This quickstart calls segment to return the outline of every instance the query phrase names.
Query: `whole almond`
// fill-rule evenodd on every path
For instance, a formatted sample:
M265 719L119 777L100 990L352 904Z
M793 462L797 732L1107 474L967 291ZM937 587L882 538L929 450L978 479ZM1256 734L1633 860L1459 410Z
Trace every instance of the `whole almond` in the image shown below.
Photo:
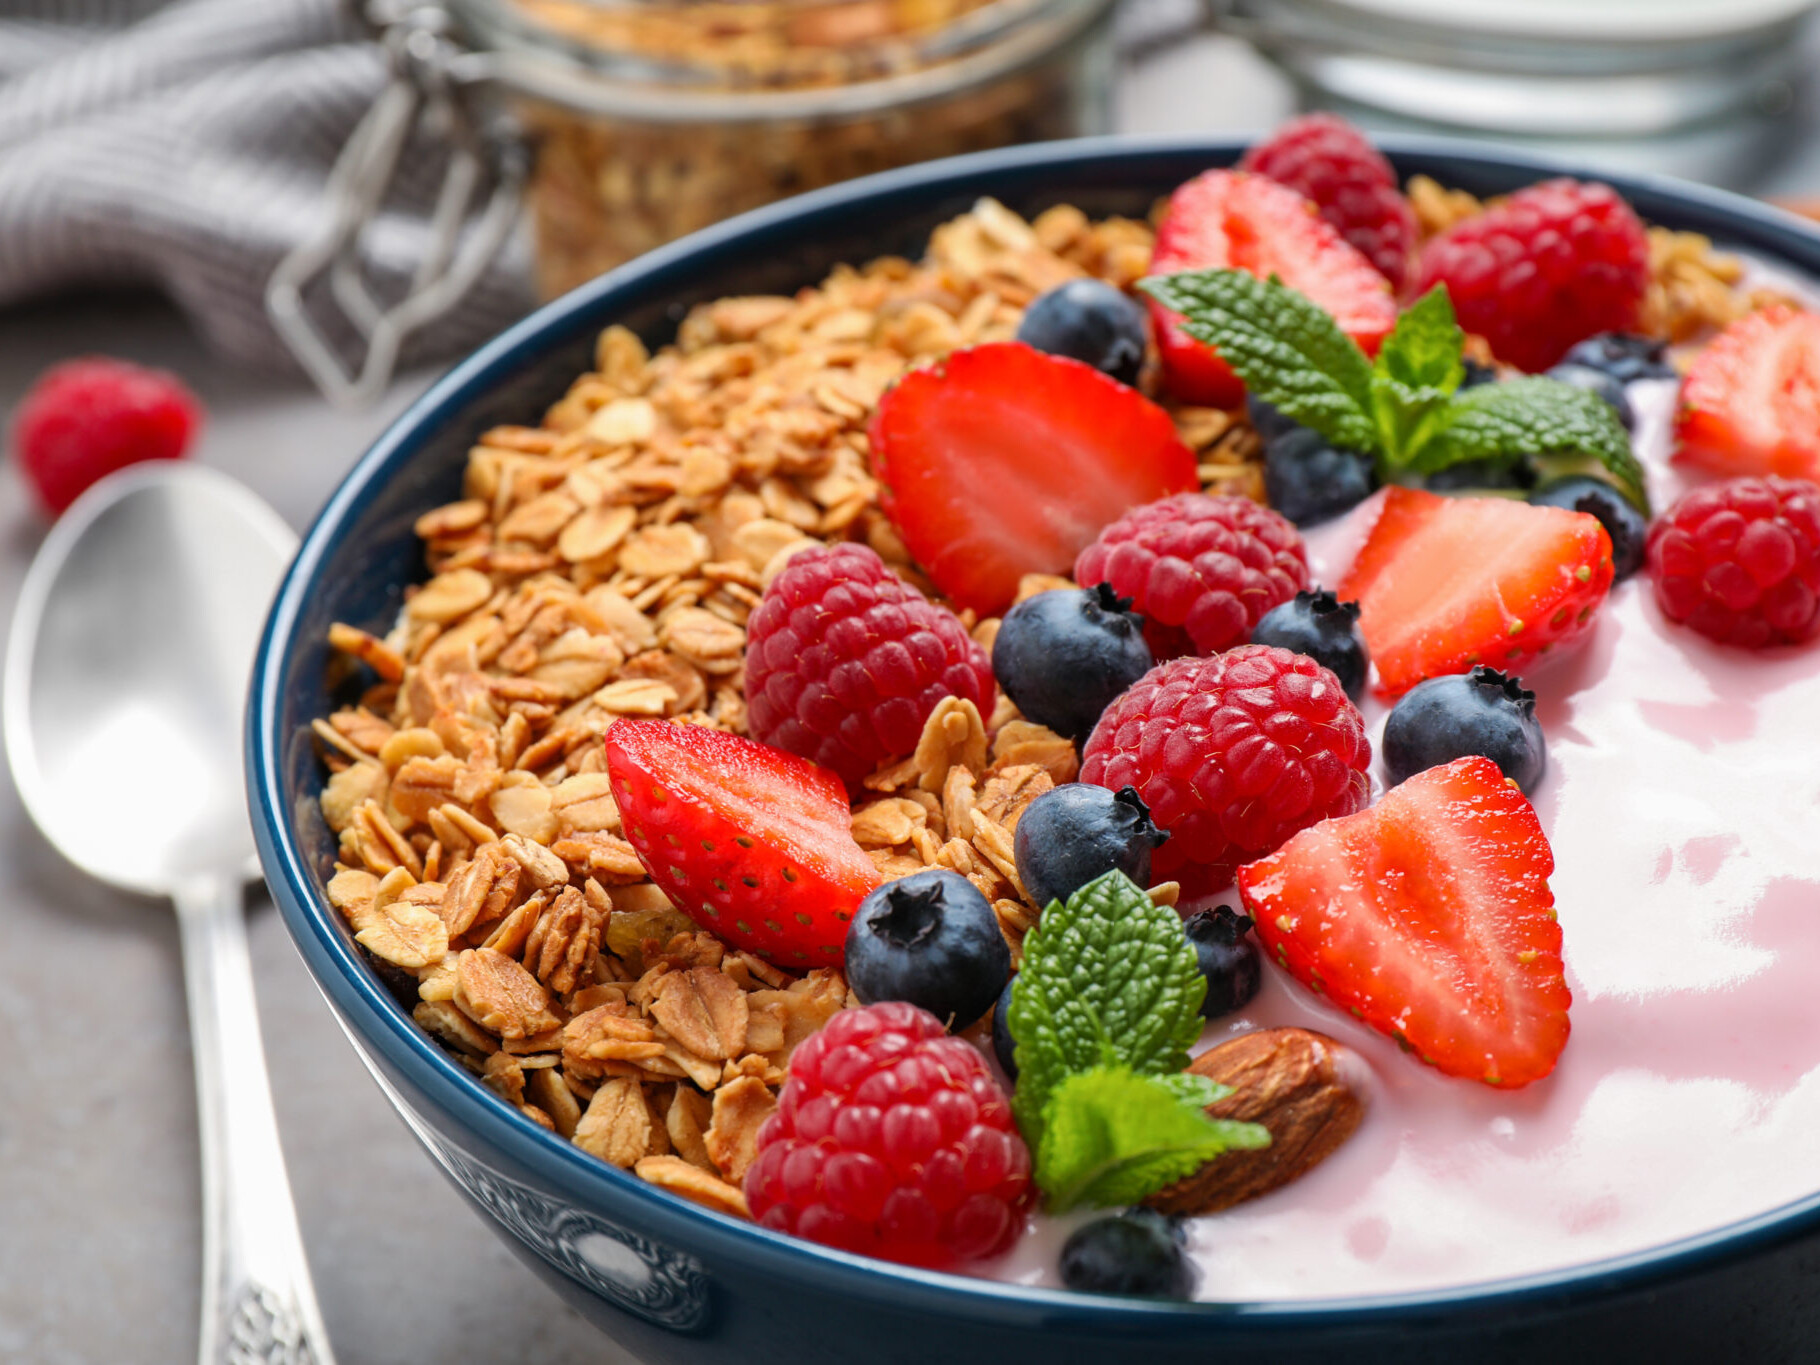
M1231 1094L1207 1108L1209 1117L1259 1123L1270 1131L1271 1146L1258 1150L1229 1152L1146 1200L1147 1205L1174 1214L1209 1214L1280 1188L1306 1173L1338 1148L1357 1129L1365 1108L1364 1099L1349 1079L1361 1073L1364 1064L1331 1038L1302 1028L1277 1028L1244 1034L1198 1056L1188 1070L1233 1089Z

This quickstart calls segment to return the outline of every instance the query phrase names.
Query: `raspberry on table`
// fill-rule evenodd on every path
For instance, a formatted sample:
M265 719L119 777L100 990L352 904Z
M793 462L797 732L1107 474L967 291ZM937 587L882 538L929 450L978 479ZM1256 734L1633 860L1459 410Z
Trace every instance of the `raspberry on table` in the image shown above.
M1417 238L1417 222L1391 165L1358 128L1333 113L1317 112L1291 119L1246 152L1237 165L1297 191L1316 205L1322 217L1372 262L1397 290L1403 287Z
M19 404L11 437L23 470L46 510L59 515L86 489L107 475L141 461L179 458L184 454L202 419L201 403L175 375L105 356L88 356L59 363L41 374Z
M1438 283L1447 285L1460 326L1485 338L1499 359L1533 373L1548 369L1578 342L1603 331L1635 331L1649 278L1648 240L1642 223L1619 193L1603 183L1557 178L1527 187L1428 242L1418 259L1413 292L1421 295Z
M1646 558L1657 601L1665 616L1719 642L1751 648L1802 643L1820 635L1820 485L1807 480L1772 477L1739 478L1695 490L1684 497L1651 527Z
M1210 658L1177 659L1156 668L1109 707L1084 748L1081 779L1111 789L1134 786L1169 839L1152 854L1151 876L1159 880L1178 879L1190 890L1216 890L1225 885L1236 865L1272 852L1297 831L1327 818L1355 813L1369 801L1371 748L1361 717L1332 672L1306 656L1271 646L1247 645Z
M753 1216L764 1226L855 1253L937 1268L986 1258L1007 1250L1022 1230L1030 1189L1030 1155L1013 1122L1008 1101L978 1051L965 1041L949 1037L932 1014L901 1001L841 1012L793 1053L777 1110L759 1131L757 1155L743 1183Z
M770 586L749 619L745 682L751 736L832 769L852 788L882 764L913 753L929 714L948 695L972 701L984 717L993 711L994 682L989 661L958 618L899 577L867 546L844 544L805 550L794 556Z
M1075 581L1085 584L1107 582L1145 618L1145 638L1159 661L1188 653L1211 654L1246 641L1261 616L1308 585L1307 555L1299 532L1281 515L1242 497L1184 493L1136 508L1106 528L1075 562Z

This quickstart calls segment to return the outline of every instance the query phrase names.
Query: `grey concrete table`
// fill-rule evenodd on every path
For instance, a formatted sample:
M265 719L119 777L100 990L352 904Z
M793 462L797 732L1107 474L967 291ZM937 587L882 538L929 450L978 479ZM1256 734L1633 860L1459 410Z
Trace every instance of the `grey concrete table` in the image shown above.
M25 819L8 778L0 775L0 1035L8 1045L0 1104L0 1365L171 1365L195 1359L200 1222L194 1102L175 918L167 908L107 892L61 862ZM530 1275L425 1157L363 1071L297 959L269 903L254 896L250 940L277 1110L323 1310L343 1365L419 1365L433 1361L616 1365L631 1361ZM338 415L299 384L240 375L200 351L174 313L154 300L107 297L0 312L0 413L9 413L36 372L65 356L99 350L173 368L193 383L211 412L198 457L243 479L301 529L363 447L429 378L422 374L397 383L377 411ZM1217 38L1161 46L1120 90L1118 124L1130 131L1242 132L1274 123L1293 107L1289 88L1247 51ZM20 580L44 530L10 464L0 464L0 639L10 621ZM1820 188L1820 140L1748 187L1794 193Z

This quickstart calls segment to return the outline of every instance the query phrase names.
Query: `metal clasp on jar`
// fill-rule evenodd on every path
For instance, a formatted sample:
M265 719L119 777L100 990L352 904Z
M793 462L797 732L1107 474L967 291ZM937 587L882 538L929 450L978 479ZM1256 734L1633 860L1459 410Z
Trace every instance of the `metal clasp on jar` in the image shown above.
M326 182L331 209L322 230L286 255L266 285L266 310L281 339L326 396L339 406L358 407L372 403L388 384L405 339L447 312L471 289L506 242L518 220L529 163L521 135L497 102L484 98L493 73L455 40L447 10L425 0L368 0L362 14L389 56L391 81L351 135ZM430 244L402 297L387 305L376 296L362 268L358 243L393 185L403 151L420 125L450 145L451 153L431 216ZM329 299L364 342L364 354L350 364L305 299L312 285L326 278Z

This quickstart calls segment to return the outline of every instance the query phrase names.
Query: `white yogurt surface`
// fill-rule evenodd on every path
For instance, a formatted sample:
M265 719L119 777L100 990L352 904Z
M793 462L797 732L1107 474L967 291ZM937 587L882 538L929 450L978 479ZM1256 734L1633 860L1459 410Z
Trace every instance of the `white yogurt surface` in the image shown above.
M1648 1248L1770 1210L1820 1189L1820 646L1755 653L1721 648L1661 618L1642 574L1617 586L1582 646L1529 674L1548 745L1549 770L1533 799L1558 863L1551 882L1564 934L1572 1034L1554 1075L1514 1093L1441 1075L1267 966L1263 992L1249 1009L1208 1029L1204 1044L1259 1027L1299 1024L1353 1046L1372 1066L1371 1108L1355 1137L1307 1177L1264 1198L1189 1224L1203 1300L1278 1300L1423 1290L1549 1270ZM1642 391L1637 442L1658 511L1678 497L1684 482L1665 462L1673 383ZM1336 584L1379 507L1378 498L1308 537L1315 581ZM1019 1283L1055 1285L1059 1245L1078 1220L1041 1219L997 1273ZM1376 746L1387 707L1373 699L1363 708Z

